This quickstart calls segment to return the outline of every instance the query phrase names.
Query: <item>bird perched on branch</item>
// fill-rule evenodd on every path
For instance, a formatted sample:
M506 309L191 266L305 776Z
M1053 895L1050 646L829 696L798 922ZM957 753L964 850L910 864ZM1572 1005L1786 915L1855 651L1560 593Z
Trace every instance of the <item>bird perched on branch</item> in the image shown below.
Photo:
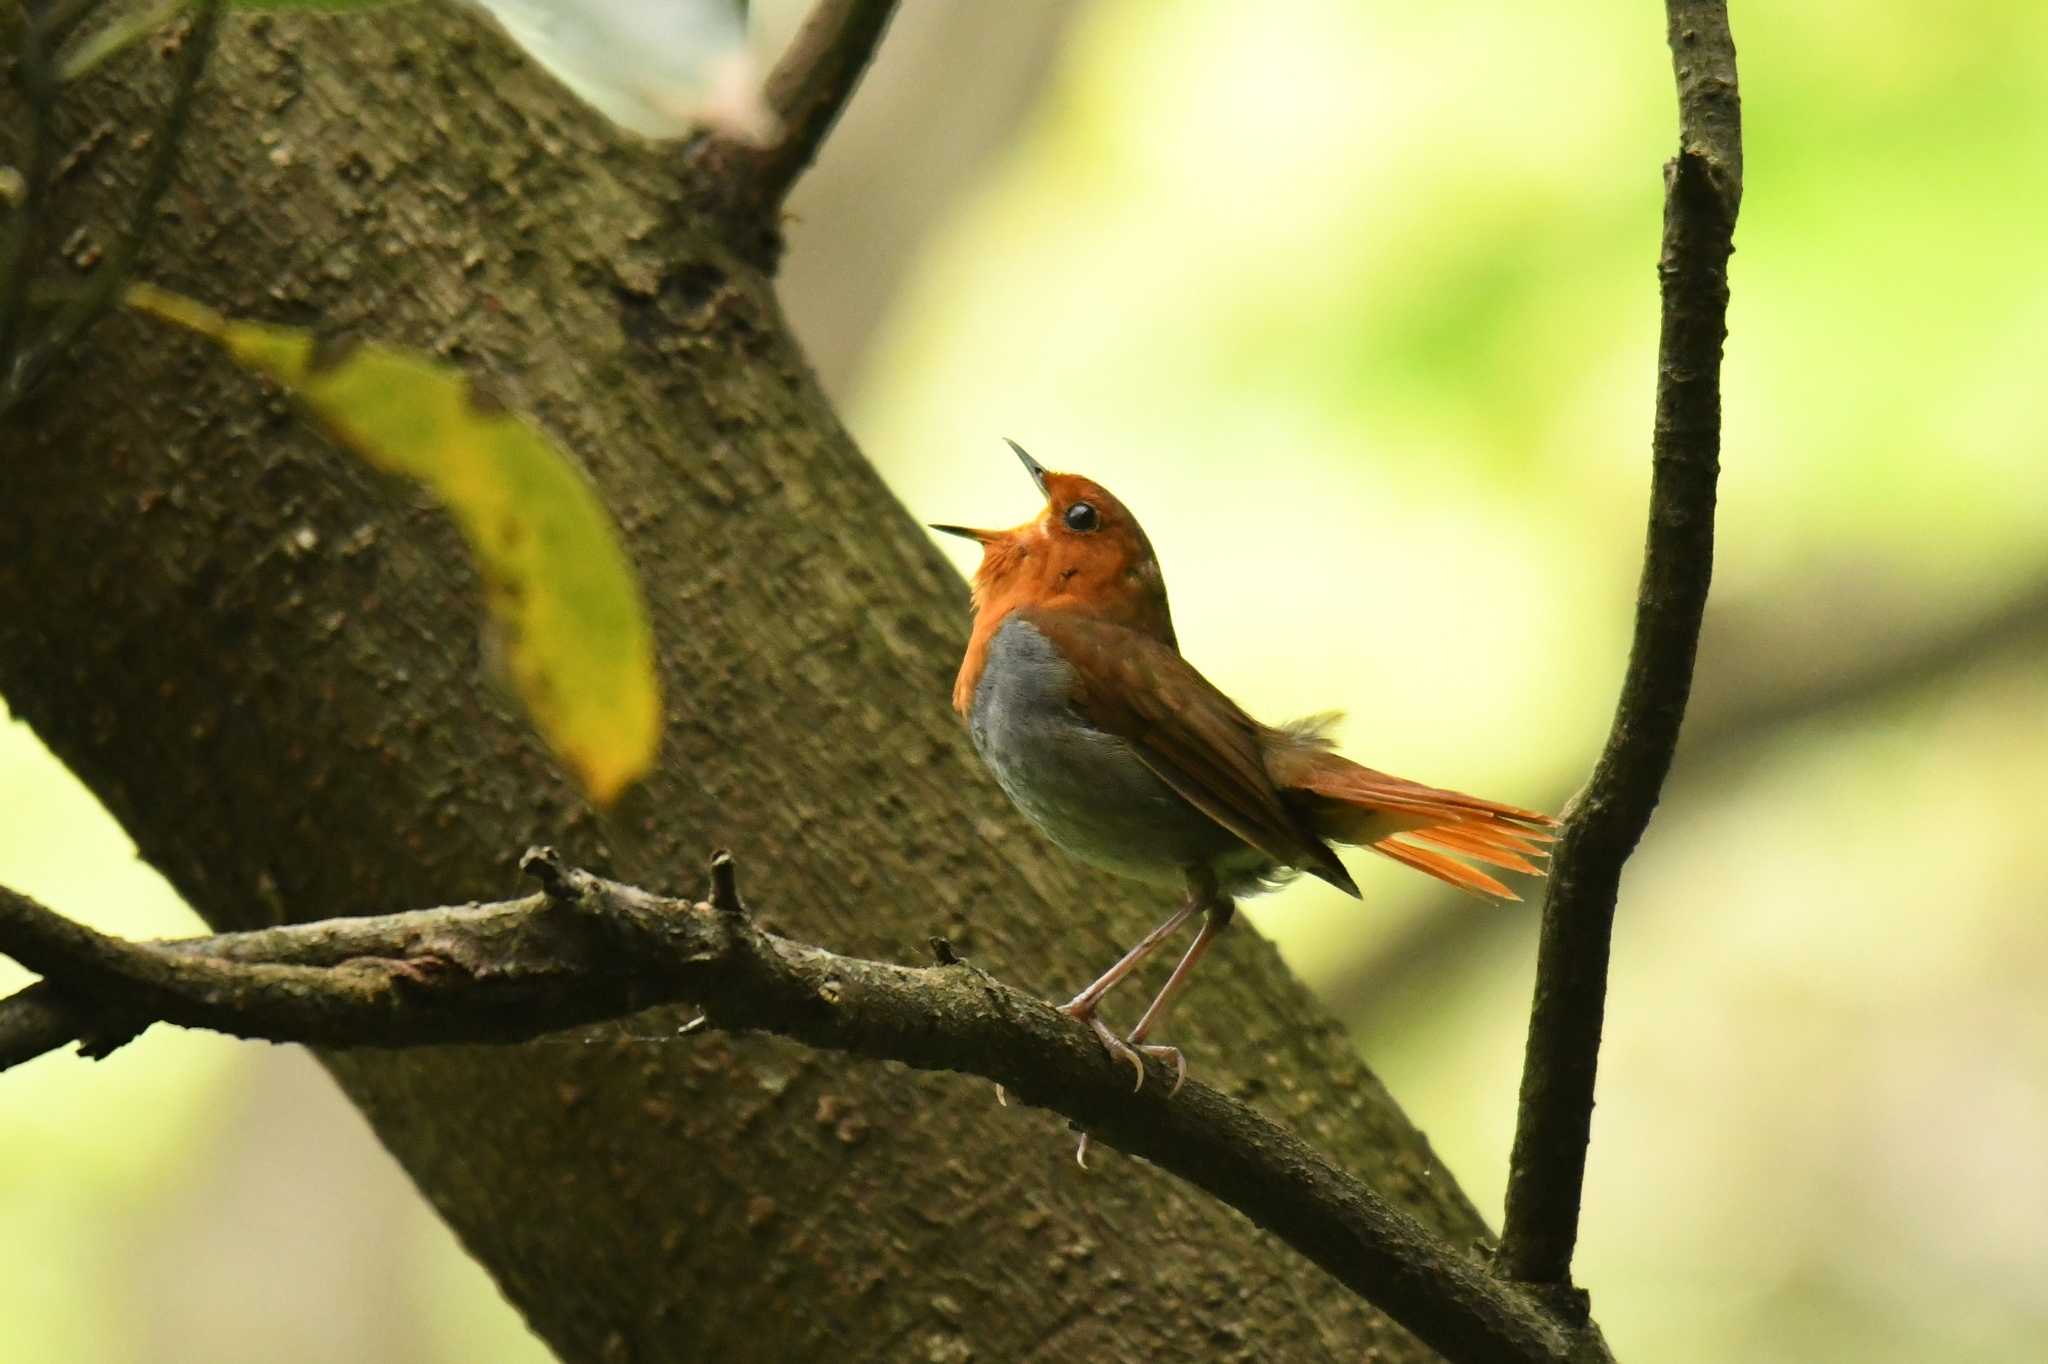
M1145 1052L1174 1065L1177 1089L1186 1067L1179 1049L1147 1042L1217 934L1231 922L1235 900L1307 872L1357 897L1360 891L1330 844L1361 846L1469 892L1506 899L1519 898L1474 862L1535 875L1556 821L1545 815L1376 772L1338 755L1325 735L1334 714L1275 728L1258 722L1215 687L1179 654L1161 570L1144 531L1118 499L1088 478L1050 471L1009 442L1047 500L1039 516L1009 531L935 525L934 529L980 542L983 557L973 579L974 624L952 697L981 756L1012 801L1055 843L1091 865L1150 884L1183 886L1186 898L1175 913L1062 1008L1091 1027L1112 1056L1130 1062L1142 1087ZM1134 1029L1121 1040L1097 1015L1103 997L1198 912L1200 931Z

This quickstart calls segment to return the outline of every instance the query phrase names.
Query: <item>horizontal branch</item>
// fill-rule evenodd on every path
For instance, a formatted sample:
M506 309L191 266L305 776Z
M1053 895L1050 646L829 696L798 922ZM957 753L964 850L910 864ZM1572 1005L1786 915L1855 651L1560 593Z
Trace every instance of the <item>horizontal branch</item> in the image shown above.
M960 960L921 969L845 957L764 931L744 912L728 858L715 866L714 905L663 897L563 867L546 851L526 859L545 893L507 902L331 920L162 944L111 939L0 887L0 950L46 978L0 1005L0 1069L73 1038L114 1044L155 1019L245 1037L337 1047L516 1042L674 1002L696 1002L716 1028L772 1032L820 1048L991 1078L1017 1099L1067 1116L1099 1142L1155 1163L1240 1210L1454 1361L1548 1361L1603 1358L1596 1333L1566 1330L1527 1297L1255 1111L1193 1080L1175 1092L1169 1071L1156 1063L1138 1093L1125 1064L1110 1058L1085 1026Z
M86 1013L70 1004L62 994L47 982L39 982L0 1001L0 1072L75 1041L87 1042L87 1050L92 1051L90 1019ZM0 902L9 893L0 888Z

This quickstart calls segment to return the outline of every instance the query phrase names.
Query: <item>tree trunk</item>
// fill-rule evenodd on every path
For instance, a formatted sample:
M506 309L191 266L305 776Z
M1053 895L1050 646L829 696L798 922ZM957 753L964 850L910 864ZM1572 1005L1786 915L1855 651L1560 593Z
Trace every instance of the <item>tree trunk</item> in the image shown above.
M458 359L510 405L540 417L585 464L627 535L662 645L669 720L660 771L607 817L584 807L493 679L471 574L451 526L414 491L370 476L286 406L200 344L133 317L111 318L12 428L0 463L0 689L200 913L223 928L504 895L527 843L555 842L573 862L658 887L693 888L711 846L735 848L750 897L770 924L844 951L911 959L938 932L989 970L1052 996L1076 987L1168 909L1159 898L1076 867L1031 834L976 763L946 702L966 624L962 584L847 439L786 331L761 262L766 234L704 210L708 174L671 149L627 148L462 12L416 6L368 18L228 21L145 274L228 311L432 348ZM1428 1358L1410 1338L1224 1207L1141 1164L1104 1152L1091 1176L1074 1169L1070 1136L1039 1112L999 1109L986 1085L848 1061L762 1037L662 1040L678 1019L653 1016L546 1045L328 1054L323 1060L508 1297L564 1360L930 1360ZM1483 1235L1482 1223L1270 947L1240 927L1196 988L1178 1028L1203 1077L1272 1111L1457 1243ZM55 240L116 222L140 167L130 131L155 126L168 64L146 46L69 99L61 146L90 148L61 186ZM23 108L12 86L0 99L0 158L19 163Z

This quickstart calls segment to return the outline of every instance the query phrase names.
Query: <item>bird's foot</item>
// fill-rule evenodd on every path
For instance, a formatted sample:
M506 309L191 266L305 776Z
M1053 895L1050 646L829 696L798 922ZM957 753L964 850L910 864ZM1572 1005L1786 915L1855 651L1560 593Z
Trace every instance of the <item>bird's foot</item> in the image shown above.
M1145 1078L1144 1060L1139 1051L1118 1037L1097 1015L1092 1006L1071 1003L1060 1007L1059 1011L1087 1024L1112 1058L1130 1064L1135 1074L1134 1093L1141 1089Z
M1171 1065L1176 1076L1168 1096L1176 1095L1187 1079L1187 1065L1183 1052L1178 1047L1162 1044L1139 1043L1133 1040L1127 1043L1143 1054Z
M1174 1082L1169 1092L1169 1098L1177 1093L1186 1081L1187 1068L1184 1055L1180 1049L1169 1045L1125 1042L1125 1046L1147 1056L1155 1058L1172 1066L1175 1074ZM1090 1169L1087 1158L1090 1146L1090 1135L1076 1126L1078 1137L1074 1159L1084 1172Z

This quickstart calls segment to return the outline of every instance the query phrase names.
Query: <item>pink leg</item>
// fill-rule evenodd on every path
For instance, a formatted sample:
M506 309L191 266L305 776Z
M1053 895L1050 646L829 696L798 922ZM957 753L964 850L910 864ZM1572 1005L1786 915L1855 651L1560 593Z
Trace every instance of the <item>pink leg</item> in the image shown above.
M1176 1076L1173 1093L1184 1083L1186 1072L1185 1058L1177 1047L1144 1044L1152 1028L1162 1021L1175 998L1182 990L1213 941L1230 919L1230 915L1213 913L1206 916L1203 926L1171 974L1126 1040L1128 1044L1146 1053L1170 1062L1175 1066Z
M1193 913L1197 906L1187 903L1151 932L1097 979L1085 988L1063 1007L1063 1011L1078 1018L1091 1016L1100 1000L1158 948L1164 940L1180 928Z
M1129 1062L1134 1072L1134 1092L1142 1087L1144 1076L1144 1060L1137 1051L1122 1041L1096 1014L1100 1000L1158 948L1163 941L1182 926L1197 908L1191 900L1132 948L1112 967L1061 1008L1061 1012L1087 1024L1114 1059Z
M1191 868L1187 873L1187 898L1185 904L1060 1010L1088 1024L1113 1058L1130 1062L1134 1072L1134 1092L1142 1087L1145 1074L1143 1052L1172 1062L1176 1068L1175 1093L1185 1080L1185 1061L1178 1048L1143 1044L1142 1039L1158 1023L1217 933L1230 922L1234 906L1230 900L1219 896L1214 876L1207 868ZM1095 1015L1100 1000L1157 949L1164 940L1181 927L1198 908L1206 913L1203 927L1127 1041L1121 1040ZM1081 1134L1076 1152L1077 1163L1087 1170L1088 1135Z

